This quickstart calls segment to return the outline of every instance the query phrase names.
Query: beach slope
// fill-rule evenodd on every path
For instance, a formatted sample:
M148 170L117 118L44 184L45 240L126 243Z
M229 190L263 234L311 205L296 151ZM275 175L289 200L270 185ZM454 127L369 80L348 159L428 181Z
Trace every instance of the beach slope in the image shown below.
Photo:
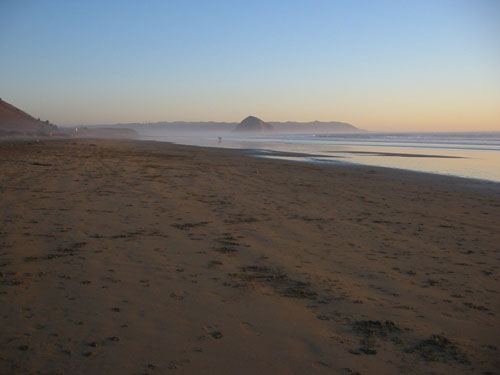
M500 187L496 184L385 169L343 165L325 166L252 158L241 151L209 149L140 141L76 140L0 144L0 374L357 374L463 374L500 372L499 349Z

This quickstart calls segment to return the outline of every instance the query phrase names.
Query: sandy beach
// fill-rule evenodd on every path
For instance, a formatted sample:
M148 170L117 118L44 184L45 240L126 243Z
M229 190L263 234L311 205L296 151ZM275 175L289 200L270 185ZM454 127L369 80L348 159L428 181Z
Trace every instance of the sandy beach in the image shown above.
M189 147L157 142L94 140L0 143L0 374L465 374L500 374L500 231L500 184L372 167L337 165L325 166L249 157L245 151Z

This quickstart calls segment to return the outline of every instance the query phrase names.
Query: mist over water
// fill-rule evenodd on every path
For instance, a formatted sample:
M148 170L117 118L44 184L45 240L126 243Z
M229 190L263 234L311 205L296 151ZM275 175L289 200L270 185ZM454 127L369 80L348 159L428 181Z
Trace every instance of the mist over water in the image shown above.
M214 133L153 137L147 139L199 146L255 150L256 156L290 160L324 163L353 163L365 165L395 168L500 182L500 132L436 133L373 133L365 132L352 134L304 134L298 135L276 134L264 134L252 136L242 136L234 133L221 135Z

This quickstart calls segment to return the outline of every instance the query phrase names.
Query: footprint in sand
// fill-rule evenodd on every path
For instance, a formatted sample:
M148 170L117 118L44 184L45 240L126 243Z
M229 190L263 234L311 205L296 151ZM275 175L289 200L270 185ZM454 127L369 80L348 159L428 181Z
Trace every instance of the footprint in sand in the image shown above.
M258 336L260 336L262 333L254 327L251 323L247 322L240 322L240 326L245 330L249 332Z

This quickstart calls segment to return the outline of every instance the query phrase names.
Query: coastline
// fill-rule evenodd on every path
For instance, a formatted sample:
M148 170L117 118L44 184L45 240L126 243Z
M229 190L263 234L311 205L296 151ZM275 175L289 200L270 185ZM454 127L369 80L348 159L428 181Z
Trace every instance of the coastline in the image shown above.
M247 150L206 148L149 141L57 140L34 142L0 143L1 232L0 279L0 372L123 373L243 373L464 373L499 372L498 318L500 286L498 248L500 234L495 224L500 222L500 183L354 164L319 165L250 157Z
M359 168L369 170L373 170L388 174L395 173L408 178L413 178L426 180L432 183L457 185L482 188L489 189L490 185L493 193L500 186L500 182L494 180L483 178L476 178L444 173L422 171L396 167L372 165L349 161L342 160L342 158L326 161L318 160L314 160L315 157L320 158L324 155L290 151L278 151L255 148L231 148L178 143L171 141L156 141L149 139L139 139L138 142L147 142L194 148L204 150L216 149L222 152L228 152L232 155L243 156L253 158L260 158L268 160L274 160L289 163L296 163L327 168L345 167L350 168ZM436 157L436 155L430 155L424 154L417 157ZM464 157L447 157L446 158L460 159Z
M321 163L336 163L340 162L405 170L483 180L500 183L500 175L496 166L500 163L500 149L498 149L498 138L491 140L490 148L486 148L484 142L479 141L464 148L463 140L456 141L452 136L446 145L439 143L433 143L432 137L426 138L428 144L422 139L417 143L407 143L411 137L394 142L389 135L385 136L377 135L368 142L361 142L354 137L349 138L350 142L340 143L330 137L328 142L318 141L321 137L309 136L309 139L295 139L291 136L283 136L286 138L252 137L243 139L227 137L223 142L214 137L182 137L160 138L167 142L176 144L227 149L253 149L255 153L276 158ZM152 137L145 137L141 139L155 141L159 140Z

